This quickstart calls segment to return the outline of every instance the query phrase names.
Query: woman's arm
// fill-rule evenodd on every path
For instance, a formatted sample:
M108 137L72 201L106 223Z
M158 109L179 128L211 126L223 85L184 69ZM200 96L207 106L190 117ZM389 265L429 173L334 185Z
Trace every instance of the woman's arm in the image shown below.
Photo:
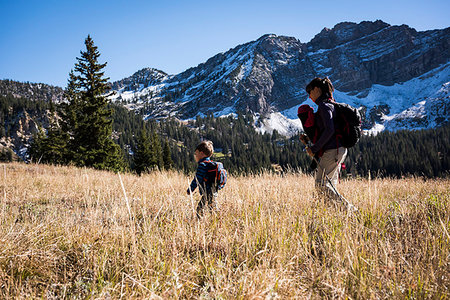
M334 107L333 104L329 103L324 103L319 106L319 107L318 111L322 119L324 124L324 128L325 128L320 137L317 141L311 148L312 152L316 153L321 150L330 139L333 135L335 132L333 116Z

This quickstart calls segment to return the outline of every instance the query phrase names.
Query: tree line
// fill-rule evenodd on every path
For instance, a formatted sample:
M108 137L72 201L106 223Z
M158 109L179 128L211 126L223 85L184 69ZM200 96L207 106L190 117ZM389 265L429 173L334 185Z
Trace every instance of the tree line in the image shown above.
M271 134L258 132L252 125L254 121L252 116L239 115L235 117L214 118L212 115L183 123L175 119L143 121L143 116L118 105L108 104L108 108L112 113L112 123L111 140L118 145L123 166L122 170L139 173L171 167L186 172L194 171L196 166L193 156L193 151L198 143L204 139L213 141L215 149L214 159L222 161L227 169L234 174L260 172L264 170L298 170L309 172L310 159L303 151L303 146L298 140L298 136L287 138L275 132ZM450 169L449 154L450 144L450 125L441 128L413 131L382 132L374 136L363 136L357 145L349 149L344 175L359 176L385 176L400 177L406 175L412 175L430 177L447 177ZM31 115L37 116L50 110L50 103L10 97L0 97L0 121L5 125L0 128L0 138L8 136L14 116L25 110ZM67 163L58 152L58 143L52 142L33 154L33 160L48 163L63 164ZM59 130L53 123L46 132L42 131L36 136L30 150L32 154L37 144L43 141L51 142L53 133ZM0 160L7 161L13 156L4 147L0 156Z

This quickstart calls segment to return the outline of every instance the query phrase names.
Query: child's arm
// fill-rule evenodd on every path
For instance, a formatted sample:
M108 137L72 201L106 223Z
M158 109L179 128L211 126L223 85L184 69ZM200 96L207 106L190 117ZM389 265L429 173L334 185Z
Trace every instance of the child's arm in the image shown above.
M196 178L194 178L191 183L189 188L187 189L187 193L188 195L196 189L197 185Z
M196 172L195 176L190 185L190 191L194 192L193 191L197 188L197 182L200 183L204 182L204 178L206 177L207 171L206 165L204 163L200 163ZM187 191L189 195L189 188Z

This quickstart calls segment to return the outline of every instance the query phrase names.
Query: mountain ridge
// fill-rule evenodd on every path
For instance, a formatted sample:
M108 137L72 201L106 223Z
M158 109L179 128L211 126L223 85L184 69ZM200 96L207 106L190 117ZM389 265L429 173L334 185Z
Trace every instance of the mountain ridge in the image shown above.
M337 23L332 29L325 28L307 43L303 43L294 37L278 36L274 34L266 34L254 41L242 44L214 56L203 63L174 75L168 75L166 79L153 86L137 90L129 90L125 93L118 91L113 100L120 101L130 109L138 109L146 113L147 118L163 118L169 116L187 119L212 113L217 116L241 112L250 113L261 117L260 124L271 117L284 118L278 121L298 130L300 126L296 118L287 118L285 111L292 110L308 98L303 88L312 78L329 76L342 98L337 100L347 101L355 95L360 99L361 109L364 113L364 127L369 130L382 124L377 124L372 116L392 110L379 109L380 105L387 105L383 99L376 103L372 99L364 101L378 85L392 87L392 94L397 93L395 87L448 64L450 57L449 50L450 28L418 32L405 24L392 26L380 20L374 22L366 21L360 23L346 22ZM428 97L433 97L448 80L446 72L443 82L433 82L434 89ZM441 100L444 104L448 102L448 94L443 93ZM448 122L448 115L438 117L441 122ZM281 129L287 134L291 130ZM405 102L412 102L408 98ZM371 105L364 104L369 101Z

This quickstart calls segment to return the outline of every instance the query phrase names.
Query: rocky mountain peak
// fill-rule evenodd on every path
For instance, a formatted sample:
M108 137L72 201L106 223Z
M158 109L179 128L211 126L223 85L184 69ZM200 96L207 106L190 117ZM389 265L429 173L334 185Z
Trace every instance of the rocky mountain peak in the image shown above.
M351 41L355 40L368 35L372 34L385 28L390 27L390 25L380 20L374 22L364 21L358 24L351 22L342 22L337 24L331 29L326 27L318 34L308 43L309 48L311 51L315 51L319 49L329 49L345 43Z
M255 50L265 52L265 55L271 55L275 53L286 52L291 52L294 48L294 51L298 51L298 49L303 47L303 44L297 39L295 37L279 36L273 34L269 34L262 37L257 40L257 46Z
M123 88L127 91L136 91L148 87L148 86L158 84L164 81L168 76L168 74L160 70L153 68L144 68L131 75L131 76L118 81L116 81L111 84L111 88L114 90L119 90Z
M268 34L266 34L257 39L258 43L259 42L272 39L277 38L277 35L272 33Z

